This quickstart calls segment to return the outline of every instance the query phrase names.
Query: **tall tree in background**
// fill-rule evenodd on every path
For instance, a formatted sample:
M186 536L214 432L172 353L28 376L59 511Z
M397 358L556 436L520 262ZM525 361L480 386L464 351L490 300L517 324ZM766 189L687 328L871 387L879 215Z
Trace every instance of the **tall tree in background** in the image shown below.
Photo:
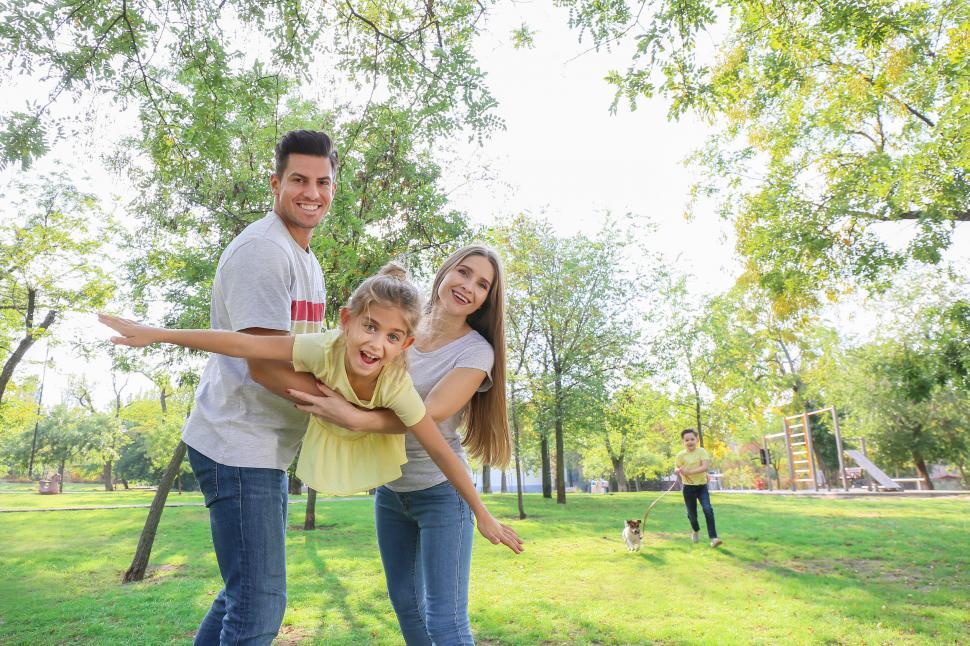
M637 43L629 68L611 71L607 78L617 89L613 110L622 102L634 107L639 99L660 94L671 101L669 116L675 119L690 111L724 126L695 158L708 169L708 178L696 188L698 197L720 193L721 212L735 222L738 249L765 288L790 310L815 303L820 293L836 294L852 285L882 286L888 273L911 260L936 264L949 245L955 225L970 221L970 59L970 5L963 0L898 3L887 0L830 4L806 0L729 0L725 2L666 0L657 3L563 0L573 26L600 46L627 40ZM908 223L909 241L901 249L888 245L881 231L893 223ZM725 34L708 57L708 31Z
M593 239L581 234L566 238L557 236L546 221L520 216L497 228L509 246L507 252L514 267L530 273L534 291L531 296L542 306L537 308L536 331L546 369L545 379L551 398L555 444L557 504L566 503L564 432L571 394L588 379L605 379L614 374L619 375L632 358L636 340L636 330L631 319L630 302L633 292L633 282L622 272L624 237L611 222Z
M0 218L0 356L3 362L0 372L0 403L18 365L32 345L69 312L89 312L103 306L113 293L113 283L99 266L104 250L105 232L97 230L95 223L108 223L109 219L93 196L80 192L64 175L51 175L17 186L22 199L5 203Z

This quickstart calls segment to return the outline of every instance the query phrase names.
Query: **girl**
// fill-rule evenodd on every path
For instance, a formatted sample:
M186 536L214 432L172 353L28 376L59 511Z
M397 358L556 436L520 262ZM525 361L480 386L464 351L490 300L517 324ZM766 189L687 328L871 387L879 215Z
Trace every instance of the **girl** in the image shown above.
M447 258L435 276L430 300L415 335L417 341L408 349L410 374L440 432L455 453L465 463L465 452L494 467L506 464L511 452L506 413L505 379L504 291L501 264L495 252L487 247L472 244ZM405 440L409 461L402 467L403 477L378 489L375 499L376 528L389 594L403 634L409 646L437 644L473 644L467 606L473 530L469 512L425 449L409 437ZM289 395L307 403L300 408L345 428L372 433L401 433L405 430L398 419L386 411L362 411L308 376L291 375L282 379L256 378L269 388L271 382L292 384ZM457 431L460 425L465 427L464 440Z
M112 338L112 343L137 347L163 342L241 358L293 361L293 369L309 372L356 405L369 408L385 407L414 435L473 510L481 534L494 544L503 543L518 554L522 544L513 530L495 520L481 502L464 466L444 441L404 369L404 352L414 341L413 332L420 315L419 295L400 267L391 263L356 289L347 306L340 310L340 329L317 334L289 336L259 336L220 330L173 330L146 326L118 317L99 315L99 320L122 335ZM401 476L401 465L406 462L403 437L358 434L312 417L298 463L297 475L318 491L345 493L370 488Z

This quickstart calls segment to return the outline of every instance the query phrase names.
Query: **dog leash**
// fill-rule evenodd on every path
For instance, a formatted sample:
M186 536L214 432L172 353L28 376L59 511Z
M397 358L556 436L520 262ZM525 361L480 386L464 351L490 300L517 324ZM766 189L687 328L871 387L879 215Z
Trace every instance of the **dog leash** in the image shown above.
M647 519L650 513L660 500L674 489L677 484L678 480L676 477L670 487L654 500L651 504L647 509L642 522L642 526L645 527ZM643 531L641 528L641 532Z

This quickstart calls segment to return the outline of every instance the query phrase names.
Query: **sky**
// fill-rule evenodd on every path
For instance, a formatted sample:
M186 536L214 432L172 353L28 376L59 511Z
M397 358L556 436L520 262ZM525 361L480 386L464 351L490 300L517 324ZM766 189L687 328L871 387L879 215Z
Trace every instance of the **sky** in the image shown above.
M441 154L443 184L455 208L465 212L474 223L485 224L522 212L545 215L560 234L595 233L608 213L619 215L630 213L656 227L638 227L650 248L662 252L668 262L691 276L691 292L713 294L730 288L740 271L730 224L718 219L711 207L698 209L692 221L684 218L689 187L698 176L682 162L712 134L711 126L689 116L675 122L668 121L664 99L643 100L634 113L623 107L614 116L608 111L614 93L603 78L610 69L626 67L631 52L621 47L609 52L589 52L589 43L578 43L578 33L567 28L567 13L547 3L517 2L499 4L486 20L475 50L507 128L494 134L483 147L459 140ZM126 194L127 186L98 162L104 138L89 142L62 142L35 170L68 169L106 202ZM62 399L70 373L84 373L94 381L101 406L111 400L105 365L87 365L71 357L64 344L51 348L57 366L47 374L45 405ZM120 113L112 104L92 102L83 106L62 106L64 110L90 109L95 129L121 134L136 126L135 114ZM106 338L109 334L89 317L71 316L58 330L58 338ZM873 321L851 300L831 312L834 318L864 334ZM512 49L511 31L526 23L535 33L534 49ZM38 373L47 345L37 343L18 374ZM970 231L960 231L955 240L953 257L968 257ZM148 381L134 377L128 392L148 390ZM17 92L8 92L0 105L5 110ZM0 187L14 176L10 170L0 174Z

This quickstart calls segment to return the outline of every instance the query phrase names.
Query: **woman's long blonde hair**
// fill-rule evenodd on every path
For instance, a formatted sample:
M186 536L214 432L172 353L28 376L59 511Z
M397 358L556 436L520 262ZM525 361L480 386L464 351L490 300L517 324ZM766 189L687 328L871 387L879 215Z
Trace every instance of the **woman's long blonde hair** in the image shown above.
M426 306L426 312L430 313L439 300L437 292L444 277L467 257L477 255L486 258L493 267L494 277L487 296L480 308L467 317L467 323L492 345L494 353L494 362L491 375L492 386L484 392L475 392L465 410L464 419L466 432L462 443L470 455L488 465L504 468L511 458L511 441L508 424L506 394L506 343L504 323L505 300L503 271L500 259L494 250L483 245L473 244L460 249L447 258L436 273L431 290L431 297Z

